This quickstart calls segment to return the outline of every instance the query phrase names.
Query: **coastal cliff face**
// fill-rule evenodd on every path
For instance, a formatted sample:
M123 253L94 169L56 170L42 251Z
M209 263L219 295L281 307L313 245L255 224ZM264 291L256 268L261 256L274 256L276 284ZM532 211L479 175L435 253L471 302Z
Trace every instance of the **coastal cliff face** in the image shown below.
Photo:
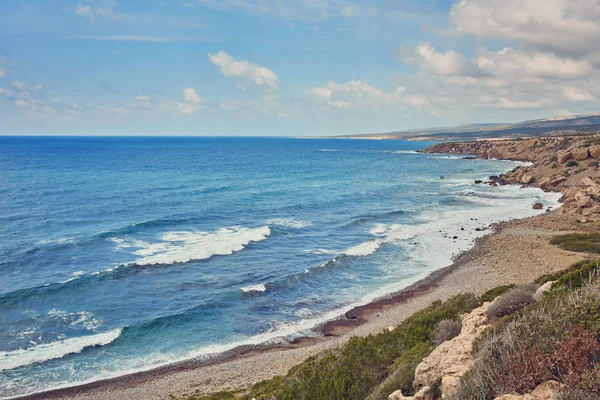
M470 154L483 159L503 159L533 162L531 166L520 166L509 172L496 177L490 177L490 182L481 182L494 185L516 184L537 186L546 191L559 191L564 194L560 201L564 204L558 212L580 214L582 220L600 218L600 135L581 137L561 137L465 142L456 142L440 143L423 150L424 153Z

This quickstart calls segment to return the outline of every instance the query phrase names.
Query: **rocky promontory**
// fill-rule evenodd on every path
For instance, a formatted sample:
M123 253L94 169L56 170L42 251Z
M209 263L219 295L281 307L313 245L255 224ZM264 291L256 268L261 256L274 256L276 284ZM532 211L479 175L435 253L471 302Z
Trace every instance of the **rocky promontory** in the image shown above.
M559 209L559 213L582 214L582 220L600 218L600 135L580 136L478 141L470 142L447 142L428 147L422 152L427 153L458 154L471 155L481 159L502 159L531 162L529 166L520 166L505 174L489 177L489 181L480 183L495 185L515 184L536 186L546 191L556 191L564 193L561 199L563 206Z

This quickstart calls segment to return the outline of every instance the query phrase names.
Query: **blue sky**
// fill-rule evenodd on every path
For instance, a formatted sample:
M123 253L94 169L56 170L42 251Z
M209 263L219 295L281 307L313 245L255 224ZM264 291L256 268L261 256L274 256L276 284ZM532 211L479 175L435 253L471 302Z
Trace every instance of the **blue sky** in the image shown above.
M598 111L600 55L598 51L600 0L382 0L378 1L320 0L127 0L3 0L0 5L0 134L75 135L321 135L378 132L478 122L512 121Z

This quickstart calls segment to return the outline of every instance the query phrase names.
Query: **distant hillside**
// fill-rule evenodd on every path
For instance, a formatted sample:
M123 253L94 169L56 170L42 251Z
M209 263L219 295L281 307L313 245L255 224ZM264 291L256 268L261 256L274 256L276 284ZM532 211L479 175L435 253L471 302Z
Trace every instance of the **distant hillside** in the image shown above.
M586 134L592 132L600 132L600 113L580 115L533 120L516 123L506 123L472 124L449 127L432 128L417 130L411 130L382 133L336 136L336 138L385 140L474 140L500 138L533 137L568 135Z

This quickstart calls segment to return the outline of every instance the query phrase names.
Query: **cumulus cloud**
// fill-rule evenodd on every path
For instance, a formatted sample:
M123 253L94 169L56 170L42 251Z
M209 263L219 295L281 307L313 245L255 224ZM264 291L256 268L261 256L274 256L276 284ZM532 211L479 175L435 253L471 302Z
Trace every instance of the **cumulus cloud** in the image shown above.
M177 110L183 114L192 114L196 112L196 108L191 105L183 103L177 103Z
M600 40L600 26L597 22L600 17L600 0L462 0L452 6L450 14L450 20L451 24L457 32L483 37L509 40L519 42L529 47L565 54L583 55L591 51L595 51Z
M193 103L197 104L202 102L202 100L194 88L185 88L183 91L183 97L186 103Z
M416 66L424 70L435 74L444 76L459 75L467 76L481 74L479 70L461 54L451 50L442 53L436 52L434 47L429 43L424 43L417 45L414 49L402 46L397 53L398 57L405 63Z
M88 19L90 21L94 21L98 18L101 18L111 20L116 20L121 18L121 15L117 13L110 7L94 7L90 5L86 5L78 3L74 11L75 15ZM111 2L107 3L111 5Z
M139 95L135 97L136 100L141 101L148 101L151 99L147 96L143 95Z
M594 100L594 96L587 91L583 89L575 87L570 86L562 88L562 92L567 100L578 102L590 101Z
M18 89L24 90L25 88L26 90L27 85L22 82L17 80L13 80L12 83L12 85Z
M211 62L218 67L223 75L229 77L233 77L239 80L242 86L250 85L265 86L273 88L278 86L279 80L276 74L268 68L251 63L247 61L243 61L237 60L224 51L220 51L215 54L208 53L208 57Z

